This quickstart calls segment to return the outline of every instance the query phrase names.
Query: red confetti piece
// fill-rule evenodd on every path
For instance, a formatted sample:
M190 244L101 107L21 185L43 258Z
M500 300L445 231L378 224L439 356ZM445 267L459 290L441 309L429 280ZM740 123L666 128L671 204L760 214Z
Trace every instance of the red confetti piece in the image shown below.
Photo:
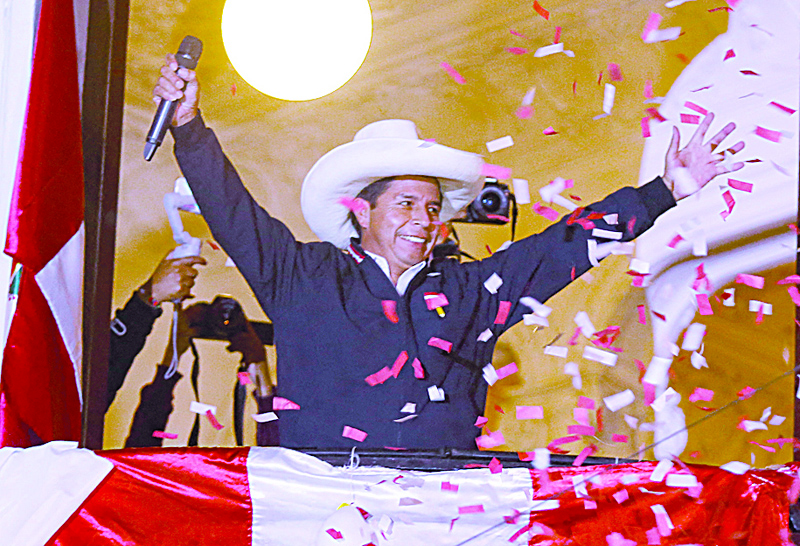
M778 280L776 284L780 285L791 284L796 284L800 283L800 275L790 275L779 281Z
M647 138L651 137L651 134L649 126L649 119L648 117L645 117L641 118L641 130L643 138Z
M386 366L379 371L367 376L364 380L371 386L375 386L379 384L382 384L391 377L393 376L392 371Z
M597 409L596 414L597 430L598 432L602 432L604 428L604 422L603 415L604 415L603 411L603 407L602 406Z
M524 48L514 47L508 47L510 48L505 48L505 51L512 54L517 55L522 55L528 53L528 50Z
M666 321L666 316L663 314L653 311L652 310L653 315L663 321Z
M493 457L489 464L489 469L492 474L494 474L501 473L503 469L502 463L495 457Z
M230 88L232 96L236 96L237 88L236 84L234 83L232 83Z
M557 221L559 216L558 212L551 208L542 205L538 202L534 202L532 206L534 212L539 215L542 216L551 221Z
M550 126L543 130L543 134L547 136L554 135L558 134L552 126Z
M448 353L452 350L452 343L434 336L432 336L428 341L427 345L438 348Z
M355 428L345 425L343 429L342 436L346 438L352 439L359 442L363 442L367 438L368 434L365 432Z
M636 216L633 216L628 220L627 225L627 233L632 236L635 235Z
M657 108L654 107L650 107L646 109L646 111L647 115L652 119L656 119L657 121L662 122L666 121L666 118L661 115Z
M713 87L713 84L708 86L703 87L693 90L689 91L693 93L709 89Z
M796 224L790 223L788 226L789 229L796 234L800 235L800 230Z
M734 207L735 201L730 191L725 191L723 194L723 198L727 206L727 210L720 213L724 221L730 215Z
M221 250L221 248L214 240L210 239L206 239L207 244L214 250Z
M728 12L733 10L730 7L726 6L723 6L706 10L710 13L718 11L724 11Z
M457 83L461 85L465 84L466 82L465 78L454 68L448 63L444 61L440 63L440 67L446 71L453 79Z
M651 405L655 400L655 385L648 382L642 382L643 389L644 393L644 399L645 405Z
M412 363L412 367L414 371L415 378L420 379L425 379L425 371L421 362L416 357Z
M458 512L460 515L467 514L480 513L484 513L484 508L482 504L478 504L480 505L476 505L460 506L458 508Z
M681 62L688 65L690 61L688 57L685 54L679 53L675 55Z
M772 142L779 143L781 136L781 132L767 129L759 126L757 126L756 131L756 135L761 137Z
M571 280L575 281L576 270L574 265L571 270Z
M731 188L746 192L751 193L753 188L753 184L729 178L728 180L728 184Z
M153 431L152 436L156 438L169 439L176 439L178 438L178 434L161 431L155 430L157 431Z
M542 7L537 0L534 1L534 5L533 7L536 12L545 19L549 21L549 11Z
M409 357L407 351L402 351L398 356L395 361L391 369L391 375L395 378L397 378L402 368L407 361Z
M620 68L618 64L614 63L608 63L607 68L608 68L609 76L611 81L623 81L624 79Z
M252 383L252 381L249 373L247 372L238 372L237 375L239 384L242 385L247 385Z
M285 398L279 397L273 397L273 410L299 410L300 406L294 402Z
M399 318L397 314L397 302L393 300L382 300L382 306L384 314L389 321L395 324L399 322Z
M513 35L527 39L529 39L527 36L513 29L510 29L510 33Z
M494 321L494 324L505 324L509 314L511 307L511 302L507 301L500 301L498 310L497 315Z
M783 105L775 101L773 101L768 104L771 106L773 106L790 115L795 114L796 110L789 107Z
M510 524L516 524L519 518L522 513L518 510L514 509L511 516L503 516L505 523Z
M343 536L340 532L332 528L326 530L326 534L327 532L333 539L338 540L342 540Z
M751 440L747 442L753 445L755 445L769 452L775 453L776 449L772 447L763 445L753 440Z
M568 345L572 346L576 345L578 339L581 333L581 331L580 327L577 327L567 343ZM572 275L574 281L574 275L575 271L573 266Z
M707 115L708 111L704 108L690 101L686 101L684 105L685 107L697 112L701 114L702 115Z
M746 386L740 391L737 394L740 400L745 400L751 397L757 391L750 386Z
M700 116L696 115L686 114L682 113L681 112L680 117L682 123L693 124L699 124L700 122Z
M597 82L598 85L600 85L602 81L603 75L603 71L600 71L599 74Z
M724 58L723 61L725 61L736 56L734 51L733 49L729 49L726 53Z
M529 119L533 114L535 110L532 106L522 106L515 111L515 115L520 119Z
M225 427L219 423L219 422L211 411L212 410L207 410L205 414L207 418L213 427L217 430L220 430Z
M482 427L484 425L488 422L488 418L487 418L483 416L479 416L476 420L474 426L478 427Z
M764 286L765 281L764 277L759 276L755 275L743 274L737 274L735 281L736 284L744 284L753 288L762 289Z
M572 88L573 95L576 95L577 93L577 81L573 81Z
M478 437L475 439L478 447L484 449L491 449L500 445L505 444L505 440L503 435L501 431L492 432L487 429L486 434Z
M741 70L740 73L744 74L742 75L753 76L759 76L761 75L751 70Z
M647 323L646 316L646 310L644 305L639 305L637 306L638 318L638 322L641 324L646 325Z
M555 29L555 31L553 43L555 44L559 43L561 35L562 27L558 26Z
M755 322L756 326L762 323L764 315L764 306L762 303L759 307L756 317Z
M431 292L425 292L424 295L424 299L426 303L428 310L432 311L438 308L442 308L450 304L447 298L443 293Z
M592 455L597 451L597 447L593 444L584 448L576 458L571 465L576 467L581 466L586 459L587 458Z
M527 462L532 461L535 459L535 452L517 452L519 460L523 462Z
M496 411L502 414L506 414L505 413L501 406L500 406L496 404L494 406L495 411Z

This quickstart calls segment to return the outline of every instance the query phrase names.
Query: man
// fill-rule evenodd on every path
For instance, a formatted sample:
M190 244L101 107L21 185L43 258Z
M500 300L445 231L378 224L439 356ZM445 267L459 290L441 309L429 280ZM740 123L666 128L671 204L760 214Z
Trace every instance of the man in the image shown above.
M431 252L438 240L440 224L452 218L476 196L483 183L483 161L479 156L420 140L412 121L388 120L366 125L351 142L333 149L316 163L303 182L301 202L305 219L323 242L300 244L282 223L273 218L250 197L210 129L206 128L198 110L198 84L194 72L180 68L170 55L154 91L154 99L180 100L172 126L176 158L213 233L237 265L274 324L281 394L300 405L301 410L281 413L280 444L289 447L323 447L474 448L479 429L473 425L485 407L486 385L481 376L499 336L531 310L519 302L524 295L543 302L591 267L588 251L593 232L586 225L619 232L628 241L648 229L659 215L721 174L744 166L738 162L729 169L713 151L735 128L730 123L706 144L701 141L714 116L707 116L685 149L679 151L677 129L667 155L665 175L639 188L624 188L586 209L576 223L565 218L540 234L522 240L484 260L462 264L450 259L430 260ZM610 225L602 216L616 214L618 223ZM739 142L731 150L738 153L745 145ZM357 225L348 220L351 210Z

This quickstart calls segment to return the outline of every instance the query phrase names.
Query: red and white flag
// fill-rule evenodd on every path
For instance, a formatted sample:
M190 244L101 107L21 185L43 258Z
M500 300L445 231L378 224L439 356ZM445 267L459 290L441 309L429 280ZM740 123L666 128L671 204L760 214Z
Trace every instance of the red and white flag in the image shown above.
M83 219L84 208L82 142L75 30L72 0L42 0L33 58L29 96L9 217L5 252L14 259L18 280L17 303L9 329L0 379L0 446L26 446L53 440L78 440L81 429L80 375L84 240Z

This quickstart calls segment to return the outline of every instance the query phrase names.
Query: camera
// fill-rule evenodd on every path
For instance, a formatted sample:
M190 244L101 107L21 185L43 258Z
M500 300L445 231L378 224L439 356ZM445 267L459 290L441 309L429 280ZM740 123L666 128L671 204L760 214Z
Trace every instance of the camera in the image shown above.
M468 206L466 210L466 217L453 219L454 222L460 222L503 225L509 222L511 205L513 198L508 185L500 183L496 178L486 178L483 187L478 195Z

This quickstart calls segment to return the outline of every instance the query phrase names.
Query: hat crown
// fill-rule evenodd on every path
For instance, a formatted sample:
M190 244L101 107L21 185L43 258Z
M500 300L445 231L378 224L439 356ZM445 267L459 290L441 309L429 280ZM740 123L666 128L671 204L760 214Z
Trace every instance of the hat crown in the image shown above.
M353 140L357 141L369 139L386 138L413 140L419 140L419 135L418 130L414 122L409 120L391 119L374 122L367 125L357 132Z

